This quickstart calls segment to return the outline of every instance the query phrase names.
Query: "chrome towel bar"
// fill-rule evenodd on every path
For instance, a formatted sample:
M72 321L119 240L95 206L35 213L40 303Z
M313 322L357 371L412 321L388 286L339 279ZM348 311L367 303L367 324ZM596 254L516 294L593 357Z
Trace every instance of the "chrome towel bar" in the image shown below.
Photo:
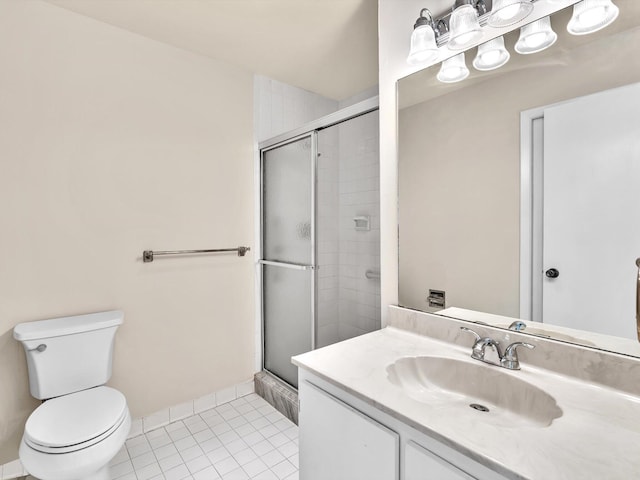
M148 263L153 261L155 256L168 255L197 254L212 253L237 252L238 256L245 256L246 252L250 251L250 247L240 246L235 248L217 249L189 250L160 251L145 250L143 253L143 262Z

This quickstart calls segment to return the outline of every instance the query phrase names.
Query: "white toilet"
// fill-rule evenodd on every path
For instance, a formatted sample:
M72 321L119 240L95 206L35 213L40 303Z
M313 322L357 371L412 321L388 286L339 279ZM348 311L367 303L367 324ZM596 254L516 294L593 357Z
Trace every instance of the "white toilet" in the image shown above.
M14 338L22 343L26 351L31 396L45 401L28 418L19 450L20 459L25 469L40 480L109 480L109 462L123 446L131 427L131 418L124 395L115 389L103 385L111 378L113 345L116 330L123 320L123 311L109 311L98 313L17 324L13 331Z

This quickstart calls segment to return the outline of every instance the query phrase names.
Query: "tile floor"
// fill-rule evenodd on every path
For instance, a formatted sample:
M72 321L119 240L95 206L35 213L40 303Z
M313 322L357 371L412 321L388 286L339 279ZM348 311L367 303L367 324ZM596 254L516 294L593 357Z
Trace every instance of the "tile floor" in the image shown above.
M298 480L298 427L256 394L251 394L128 440L123 448L110 463L112 480L216 480Z

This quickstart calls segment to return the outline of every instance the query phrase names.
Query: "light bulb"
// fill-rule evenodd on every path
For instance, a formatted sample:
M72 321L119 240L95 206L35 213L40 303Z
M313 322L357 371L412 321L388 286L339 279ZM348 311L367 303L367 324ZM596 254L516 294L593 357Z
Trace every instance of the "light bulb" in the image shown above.
M555 43L557 39L557 34L551 29L550 17L544 17L521 28L519 39L515 46L516 53L525 54L530 54L539 52L549 47Z
M476 33L474 32L469 32L458 35L457 40L458 44L466 44L472 41L476 38Z
M463 50L470 46L474 42L482 37L482 31L480 26L476 9L471 4L463 4L455 9L451 15L450 20L450 34L449 41L447 45L450 50Z
M477 54L473 62L474 68L481 71L486 71L493 70L502 66L507 63L510 58L510 55L504 45L504 37L498 37L479 46Z
M515 4L506 7L497 12L497 16L502 20L510 20L514 18L520 11L520 5L516 4Z
M543 44L545 40L546 36L546 32L540 32L529 35L523 39L527 47L532 48L537 48Z
M526 18L533 10L532 0L494 0L492 6L491 13L487 21L489 26L496 27L504 27L512 25Z
M499 51L495 50L482 54L480 58L481 62L487 64L491 64L495 63L499 60L501 56Z
M438 74L437 73L437 78L440 82L447 83L453 83L461 81L467 78L469 74L469 70L466 66L464 53L461 53L444 61Z
M582 35L592 33L600 30L611 24L618 17L619 9L613 4L611 0L582 0L574 5L573 10L573 14L567 26L567 31L572 34L577 35Z
M606 14L606 10L604 6L599 6L586 11L578 16L577 21L585 27L592 27L599 23Z
M412 34L411 41L411 49L407 61L409 64L414 65L427 62L435 58L438 54L438 49L435 38L435 34L431 26L427 25L416 27Z

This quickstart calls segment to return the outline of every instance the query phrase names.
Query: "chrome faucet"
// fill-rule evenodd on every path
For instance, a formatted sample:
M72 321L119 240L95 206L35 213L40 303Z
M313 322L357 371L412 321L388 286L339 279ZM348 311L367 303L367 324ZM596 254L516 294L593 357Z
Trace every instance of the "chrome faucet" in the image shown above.
M505 349L504 356L501 357L500 364L502 367L513 370L519 370L520 366L518 357L517 352L517 348L521 346L530 349L536 348L534 346L528 343L522 342L514 342Z
M526 324L522 321L518 320L513 322L508 326L509 330L518 331L524 331L526 328Z
M489 337L481 337L478 333L471 329L466 327L460 327L460 329L473 335L475 339L472 349L471 357L482 362L512 370L519 370L520 366L517 354L517 348L522 346L531 350L536 346L523 342L515 342L509 345L505 350L504 355L500 354L499 342ZM497 354L499 362L490 361L485 358L486 348L491 346Z
M499 342L489 337L481 337L478 333L471 329L466 327L460 327L460 329L471 334L475 337L475 341L472 348L472 352L471 357L477 360L483 361L483 362L497 365L497 363L485 359L486 348L491 346L495 350L499 359L503 358L502 357L499 348Z

